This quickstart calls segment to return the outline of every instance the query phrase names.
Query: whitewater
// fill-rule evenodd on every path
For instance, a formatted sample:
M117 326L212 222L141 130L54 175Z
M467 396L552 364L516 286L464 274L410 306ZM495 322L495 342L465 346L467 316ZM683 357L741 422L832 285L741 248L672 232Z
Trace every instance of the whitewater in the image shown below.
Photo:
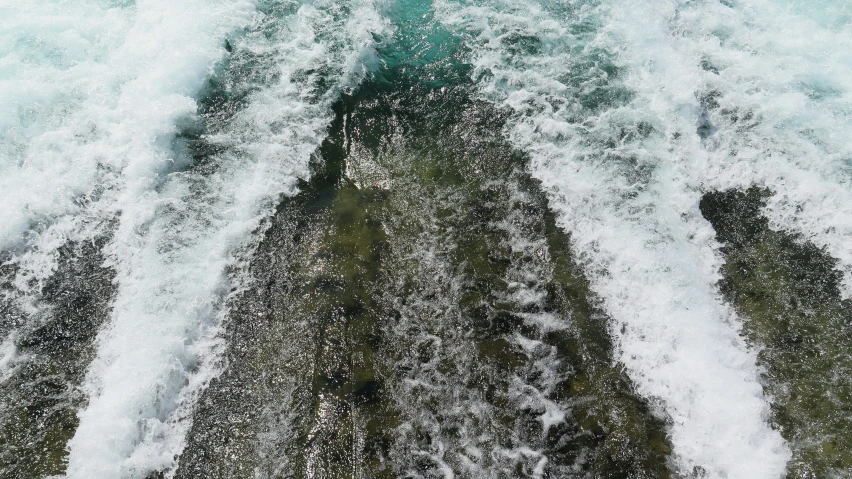
M852 53L852 6L832 0L344 0L10 0L0 3L0 468L3 478L398 477L658 477L713 478L852 477L852 375Z
M56 267L57 249L67 241L87 241L107 227L106 265L115 270L116 290L108 322L97 338L97 353L82 385L90 398L68 447L68 477L143 477L152 470L168 469L180 452L193 400L216 370L217 326L226 295L240 289L240 279L226 277L227 268L237 261L282 194L293 194L295 178L306 173L308 155L318 146L335 91L355 81L368 68L372 17L369 6L354 6L356 19L342 18L344 4L294 5L270 28L266 17L278 14L271 4L266 14L252 2L144 2L134 4L90 2L67 9L49 2L5 6L5 43L12 50L5 60L7 72L23 71L6 79L4 109L21 119L4 118L4 198L15 212L4 216L3 248L23 251L12 258L21 302ZM249 106L203 134L221 150L210 167L193 169L177 133L202 121L195 98L224 57L229 35L240 36L233 42L271 71L254 84L244 85ZM328 67L326 91L318 90L315 70ZM53 39L53 45L37 41L42 35Z

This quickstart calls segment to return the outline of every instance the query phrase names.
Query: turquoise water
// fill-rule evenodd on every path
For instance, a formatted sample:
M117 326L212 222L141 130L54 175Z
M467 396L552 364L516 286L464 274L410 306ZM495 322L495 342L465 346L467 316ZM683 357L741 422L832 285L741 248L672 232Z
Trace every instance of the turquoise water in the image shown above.
M395 477L852 478L849 291L852 267L851 106L852 12L841 2L774 0L643 3L633 0L237 1L53 2L0 5L0 192L5 210L0 227L0 478L152 478Z

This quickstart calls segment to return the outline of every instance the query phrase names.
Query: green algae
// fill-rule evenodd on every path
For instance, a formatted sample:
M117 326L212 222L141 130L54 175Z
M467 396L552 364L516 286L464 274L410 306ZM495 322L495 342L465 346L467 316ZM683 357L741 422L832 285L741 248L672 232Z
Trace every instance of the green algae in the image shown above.
M840 298L841 274L835 269L836 261L823 250L809 242L791 234L771 229L761 210L770 192L759 188L707 193L701 203L702 212L716 230L726 262L722 270L721 291L743 317L743 334L758 351L759 363L764 370L764 386L772 404L773 422L789 443L793 453L788 472L789 478L815 478L848 477L852 472L852 368L852 302Z

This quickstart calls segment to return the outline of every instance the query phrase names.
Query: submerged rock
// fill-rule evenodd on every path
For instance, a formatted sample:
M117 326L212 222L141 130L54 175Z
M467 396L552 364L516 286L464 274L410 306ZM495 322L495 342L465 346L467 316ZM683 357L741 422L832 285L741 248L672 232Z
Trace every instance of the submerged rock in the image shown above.
M852 367L852 301L841 299L840 288L842 273L836 269L836 261L826 252L801 237L771 229L761 209L771 192L754 187L747 190L732 190L707 193L701 201L702 212L714 227L726 261L722 271L721 291L743 317L743 334L759 352L759 362L763 369L764 388L772 400L773 422L790 444L794 456L788 467L789 478L847 477L852 469Z

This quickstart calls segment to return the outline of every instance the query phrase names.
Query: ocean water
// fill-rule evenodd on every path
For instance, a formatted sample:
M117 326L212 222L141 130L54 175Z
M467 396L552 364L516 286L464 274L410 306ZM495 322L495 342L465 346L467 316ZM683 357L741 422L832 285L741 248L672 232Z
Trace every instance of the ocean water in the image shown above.
M852 79L852 6L840 1L756 0L230 0L0 1L0 478L518 478L852 478L852 302Z

